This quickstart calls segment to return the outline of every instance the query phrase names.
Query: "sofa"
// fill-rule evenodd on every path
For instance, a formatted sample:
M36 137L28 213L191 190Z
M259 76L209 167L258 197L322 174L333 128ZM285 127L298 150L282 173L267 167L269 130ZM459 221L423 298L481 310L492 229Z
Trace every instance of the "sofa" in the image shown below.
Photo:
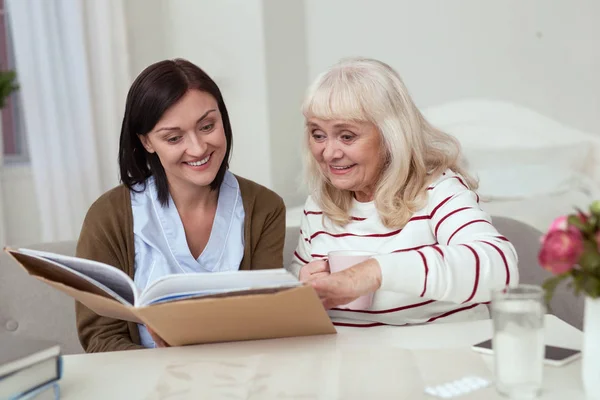
M0 254L0 349L2 345L2 339L10 335L43 338L59 343L64 354L74 354L83 352L77 336L75 325L74 303L71 298L31 277L5 253ZM541 232L521 222L504 217L494 217L493 221L498 230L515 245L519 257L520 283L540 284L549 274L537 265L537 254L540 244ZM559 288L551 304L550 312L577 328L581 329L583 317L583 298L577 298L563 286ZM27 247L68 255L73 255L75 251L75 241L47 243ZM298 239L299 228L291 225L287 230L285 241L284 265L290 265Z

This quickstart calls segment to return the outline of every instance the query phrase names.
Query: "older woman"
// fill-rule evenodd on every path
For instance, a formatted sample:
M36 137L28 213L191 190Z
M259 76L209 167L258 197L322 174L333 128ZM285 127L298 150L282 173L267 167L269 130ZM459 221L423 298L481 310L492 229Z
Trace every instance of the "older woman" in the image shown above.
M336 324L353 326L396 325L444 321L481 319L490 317L485 303L490 300L490 290L518 283L517 256L512 244L494 228L489 215L481 210L476 190L477 184L460 165L460 146L453 137L436 129L426 121L411 99L399 75L385 63L369 59L349 59L339 63L321 75L309 89L303 107L306 120L307 174L311 195L306 201L299 242L291 269L302 280L311 282ZM326 255L332 250L369 250L379 254L342 272L330 273ZM374 292L372 305L366 310L338 309L340 305Z

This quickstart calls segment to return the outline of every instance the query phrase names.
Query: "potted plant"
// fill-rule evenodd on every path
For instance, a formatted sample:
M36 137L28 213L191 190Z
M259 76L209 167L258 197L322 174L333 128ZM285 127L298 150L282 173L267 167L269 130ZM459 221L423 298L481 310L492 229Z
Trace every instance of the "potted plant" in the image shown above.
M0 109L4 108L6 104L6 100L10 95L14 91L18 89L19 87L16 82L16 75L15 71L9 70L4 71L0 71Z
M559 217L552 223L548 231L543 237L538 259L541 266L554 274L542 284L546 292L546 301L549 302L558 284L563 281L568 281L569 285L577 295L581 294L585 295L584 327L584 338L582 352L582 379L587 396L591 399L600 399L600 201L595 201L590 205L588 213L578 209L573 214Z

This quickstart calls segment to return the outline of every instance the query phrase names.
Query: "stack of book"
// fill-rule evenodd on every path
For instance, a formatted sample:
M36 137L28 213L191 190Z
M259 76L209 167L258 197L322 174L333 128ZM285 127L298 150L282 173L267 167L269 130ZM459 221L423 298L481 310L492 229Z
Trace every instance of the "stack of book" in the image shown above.
M20 400L27 399L58 399L60 395L58 383L62 373L62 365L59 344L40 340L17 337L7 335L0 337L0 399Z

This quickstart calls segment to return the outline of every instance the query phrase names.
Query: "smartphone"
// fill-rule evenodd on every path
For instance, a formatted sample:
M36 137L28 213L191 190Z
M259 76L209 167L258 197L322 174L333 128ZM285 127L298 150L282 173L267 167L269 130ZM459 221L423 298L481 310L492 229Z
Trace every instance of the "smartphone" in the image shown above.
M545 355L544 360L545 364L553 366L562 366L580 357L582 351L561 347L545 345ZM490 339L472 346L472 350L486 354L493 354L492 340Z

